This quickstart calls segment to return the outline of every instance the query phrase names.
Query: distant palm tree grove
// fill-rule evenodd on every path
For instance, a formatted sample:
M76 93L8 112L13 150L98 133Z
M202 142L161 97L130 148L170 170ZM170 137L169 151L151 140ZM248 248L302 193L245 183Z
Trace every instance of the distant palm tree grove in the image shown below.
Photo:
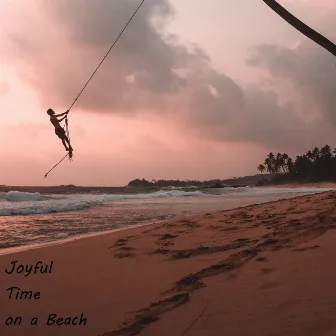
M332 150L329 145L326 145L320 148L316 147L302 155L297 156L294 161L286 154L276 153L278 154L269 153L263 163L258 165L257 169L261 174L268 173L271 178L269 182L301 181L317 182L318 181L336 181L336 149Z

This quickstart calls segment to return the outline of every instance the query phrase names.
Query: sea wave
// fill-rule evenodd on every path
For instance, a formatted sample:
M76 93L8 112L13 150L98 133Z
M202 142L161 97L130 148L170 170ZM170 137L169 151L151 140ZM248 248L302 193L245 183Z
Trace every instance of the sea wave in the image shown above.
M94 194L46 195L38 193L30 193L26 192L12 191L5 193L0 193L0 216L39 214L55 213L59 212L83 210L92 207L102 205L106 203L115 202L126 200L147 200L161 198L188 197L197 196L212 196L216 195L225 197L230 195L235 196L252 196L277 194L293 196L333 190L333 188L309 188L305 187L297 188L271 188L242 187L240 188L224 188L216 189L216 194L206 189L203 192L198 190L192 191L186 191L174 189L172 190L163 190L151 193L137 194Z
M39 193L32 193L16 191L11 191L7 192L0 192L0 201L16 202L29 201L40 201L49 198L46 196L44 196Z
M68 211L81 210L106 203L120 200L143 199L175 197L187 197L204 195L202 192L198 191L187 192L178 190L170 190L168 191L159 191L152 193L127 195L107 194L101 194L97 195L87 194L57 195L44 195L37 193L31 193L15 191L11 191L6 193L0 193L0 216L39 214L61 212Z

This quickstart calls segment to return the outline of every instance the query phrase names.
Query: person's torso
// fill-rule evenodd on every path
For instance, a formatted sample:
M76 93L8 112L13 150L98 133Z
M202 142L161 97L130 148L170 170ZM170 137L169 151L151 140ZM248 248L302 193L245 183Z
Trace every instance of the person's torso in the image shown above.
M50 117L50 120L52 124L53 124L55 128L61 128L61 124L60 126L59 122L56 117Z

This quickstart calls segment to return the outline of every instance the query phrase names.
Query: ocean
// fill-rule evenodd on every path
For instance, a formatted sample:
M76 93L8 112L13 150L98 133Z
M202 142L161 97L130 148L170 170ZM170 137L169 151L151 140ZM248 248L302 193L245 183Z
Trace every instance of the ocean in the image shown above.
M243 187L239 188L197 189L187 191L174 188L148 193L120 194L99 194L95 193L81 194L46 194L17 191L0 192L0 254L14 247L33 246L100 232L120 229L167 220L179 216L188 216L196 214L217 211L282 199L332 190L331 188L269 188Z

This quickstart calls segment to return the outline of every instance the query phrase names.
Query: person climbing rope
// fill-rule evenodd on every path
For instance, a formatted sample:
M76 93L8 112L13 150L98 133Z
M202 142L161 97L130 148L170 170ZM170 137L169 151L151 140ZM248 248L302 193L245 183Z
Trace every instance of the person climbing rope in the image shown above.
M73 150L70 144L70 142L66 134L64 128L59 124L62 120L66 119L69 112L69 110L61 114L56 115L54 111L51 109L47 109L47 113L50 117L51 122L55 128L55 134L61 139L64 146L67 152L68 151L69 152L69 156L71 156ZM65 117L58 119L58 117L62 117L63 116Z

